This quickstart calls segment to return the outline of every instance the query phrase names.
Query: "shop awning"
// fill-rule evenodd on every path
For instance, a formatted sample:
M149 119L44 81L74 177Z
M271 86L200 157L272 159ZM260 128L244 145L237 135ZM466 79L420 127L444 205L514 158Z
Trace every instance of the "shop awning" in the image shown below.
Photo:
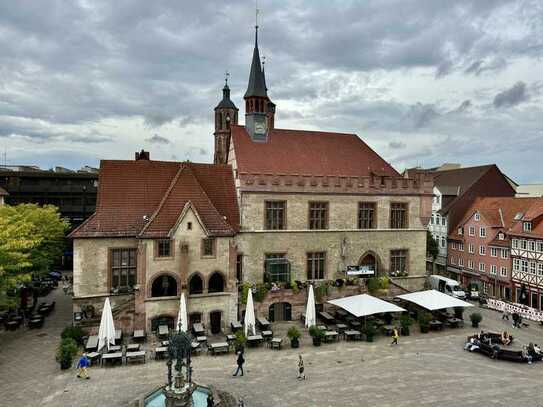
M356 317L362 317L380 313L395 312L402 312L406 310L398 306L367 294L361 294L328 301L327 302L338 307L342 308Z
M397 296L397 298L414 303L426 309L431 311L448 308L459 307L472 307L473 305L469 303L435 290L428 290L426 291L421 291Z

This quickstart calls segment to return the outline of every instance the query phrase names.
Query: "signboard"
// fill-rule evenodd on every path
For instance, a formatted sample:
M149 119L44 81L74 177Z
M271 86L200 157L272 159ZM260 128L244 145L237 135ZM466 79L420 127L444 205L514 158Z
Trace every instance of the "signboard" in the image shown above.
M375 273L373 266L369 265L363 265L359 266L347 266L346 273L349 276L373 276Z

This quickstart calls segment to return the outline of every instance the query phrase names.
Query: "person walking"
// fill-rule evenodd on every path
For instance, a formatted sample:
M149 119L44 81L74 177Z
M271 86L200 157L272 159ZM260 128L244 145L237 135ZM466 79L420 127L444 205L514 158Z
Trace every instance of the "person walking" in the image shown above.
M305 372L304 364L303 359L301 354L299 355L298 368L298 374L297 378L305 380L306 379Z
M86 353L83 353L78 362L77 367L79 370L77 377L80 378L90 379L87 368L90 364L90 362L88 358Z
M393 328L393 334L392 336L393 340L391 344L389 345L398 345L398 341L399 337L398 329L397 328Z
M244 376L243 365L245 361L244 357L244 353L242 349L238 352L237 363L237 368L233 376L237 376L240 371L241 371L241 376Z

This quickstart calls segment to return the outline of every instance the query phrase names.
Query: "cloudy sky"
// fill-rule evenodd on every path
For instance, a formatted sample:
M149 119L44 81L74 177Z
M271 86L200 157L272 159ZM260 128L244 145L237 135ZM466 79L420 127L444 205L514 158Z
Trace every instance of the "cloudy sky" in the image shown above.
M316 0L260 1L260 51L266 58L266 72L270 98L277 104L276 127L355 132L400 171L407 166L431 166L446 162L460 162L466 166L493 162L519 183L543 182L543 1L457 0L453 1L421 0ZM213 107L219 102L225 70L229 70L233 101L242 109L254 39L254 1L234 1L20 0L0 2L0 164L5 150L8 164L36 164L47 168L58 164L76 169L83 165L97 166L101 158L132 159L134 151L145 147L155 159L211 162L213 154Z

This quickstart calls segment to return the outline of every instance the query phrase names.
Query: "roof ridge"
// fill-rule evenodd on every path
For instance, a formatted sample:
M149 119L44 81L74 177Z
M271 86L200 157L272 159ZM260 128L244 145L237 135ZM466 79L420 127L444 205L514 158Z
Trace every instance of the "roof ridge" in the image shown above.
M180 165L178 170L171 182L159 205L149 220L144 226L138 234L138 236L143 234L156 218L163 207L167 199L177 182L181 174L186 167L184 165Z
M447 213L450 208L465 195L468 190L485 175L487 174L489 170L495 166L494 163L493 165L485 166L480 166L481 168L484 167L488 167L486 171L483 172L470 183L467 187L463 189L462 193L457 195L446 207L441 209L442 212L445 209L447 209ZM466 167L469 168L480 168L478 167ZM451 171L455 171L453 170L448 170Z

